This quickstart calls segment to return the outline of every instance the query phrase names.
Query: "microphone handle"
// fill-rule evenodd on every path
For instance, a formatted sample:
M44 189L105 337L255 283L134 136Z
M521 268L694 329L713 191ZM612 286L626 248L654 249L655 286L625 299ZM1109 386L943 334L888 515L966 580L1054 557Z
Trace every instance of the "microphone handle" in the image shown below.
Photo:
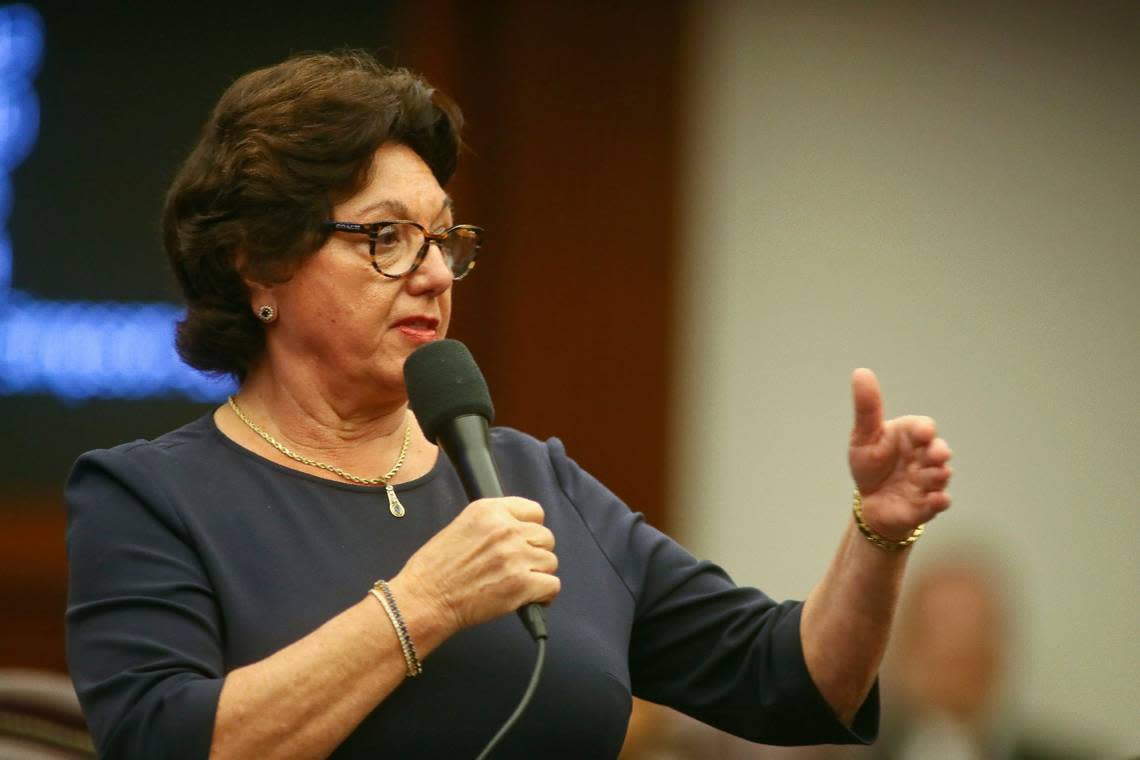
M467 497L472 501L482 498L504 497L498 472L491 455L487 420L477 413L457 416L441 427L436 441L444 450L456 469Z
M453 463L469 500L504 496L497 468L491 455L487 419L477 414L459 415L442 427L437 436L437 442ZM540 604L530 603L516 611L521 621L536 641L548 637L544 612Z

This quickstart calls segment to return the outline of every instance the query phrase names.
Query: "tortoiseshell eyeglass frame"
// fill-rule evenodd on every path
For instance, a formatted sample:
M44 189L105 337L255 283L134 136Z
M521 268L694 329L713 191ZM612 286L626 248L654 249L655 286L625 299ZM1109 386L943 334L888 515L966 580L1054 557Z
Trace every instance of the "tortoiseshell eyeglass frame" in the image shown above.
M364 234L368 236L370 260L373 267L379 274L391 279L399 279L413 273L422 263L426 257L431 244L435 243L443 252L448 240L457 232L474 233L475 238L473 253L461 272L457 272L452 268L453 279L457 281L467 276L473 268L483 241L484 230L480 227L466 224L455 225L439 233L432 233L415 221L398 219L366 223L356 223L330 220L323 223L323 228L330 231ZM424 242L418 251L412 264L407 270L399 274L391 274L381 269L376 258L376 245L379 233L382 228L395 224L409 224L419 229L424 237Z

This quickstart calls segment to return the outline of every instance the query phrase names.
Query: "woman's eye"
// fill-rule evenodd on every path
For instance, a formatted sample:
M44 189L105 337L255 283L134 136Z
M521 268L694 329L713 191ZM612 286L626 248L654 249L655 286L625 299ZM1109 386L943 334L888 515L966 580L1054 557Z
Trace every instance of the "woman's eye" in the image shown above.
M394 225L390 225L382 228L377 232L376 241L379 246L388 247L393 247L398 245L401 241L401 237L399 229Z

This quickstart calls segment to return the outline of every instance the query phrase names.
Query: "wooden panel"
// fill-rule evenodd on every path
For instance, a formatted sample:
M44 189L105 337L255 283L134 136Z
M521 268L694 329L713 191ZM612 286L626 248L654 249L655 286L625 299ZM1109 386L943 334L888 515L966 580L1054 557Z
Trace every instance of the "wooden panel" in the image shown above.
M458 100L466 116L469 150L449 191L458 199L459 218L488 228L485 258L470 279L457 285L453 335L469 344L488 378L501 422L541 436L558 435L566 442L570 454L657 525L665 523L664 470L667 460L672 275L676 251L673 239L676 198L676 123L680 12L675 4L501 3L430 2L409 4L403 22L409 44L400 57Z
M66 601L67 567L64 539L65 521L61 495L56 494L30 497L5 497L0 505L0 563L0 601L3 605L4 625L0 626L0 667L40 668L64 672L66 668L64 649L64 613Z

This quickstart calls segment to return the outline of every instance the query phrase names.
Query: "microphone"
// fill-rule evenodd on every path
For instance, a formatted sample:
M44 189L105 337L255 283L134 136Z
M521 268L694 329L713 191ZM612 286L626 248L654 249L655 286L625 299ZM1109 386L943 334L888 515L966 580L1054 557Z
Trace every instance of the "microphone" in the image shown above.
M410 406L427 438L442 449L454 465L468 499L472 501L483 498L504 496L499 475L490 450L488 430L494 411L486 381L467 347L459 341L446 339L430 342L415 350L405 362L404 375ZM542 606L531 602L518 610L519 618L535 640L548 637Z

